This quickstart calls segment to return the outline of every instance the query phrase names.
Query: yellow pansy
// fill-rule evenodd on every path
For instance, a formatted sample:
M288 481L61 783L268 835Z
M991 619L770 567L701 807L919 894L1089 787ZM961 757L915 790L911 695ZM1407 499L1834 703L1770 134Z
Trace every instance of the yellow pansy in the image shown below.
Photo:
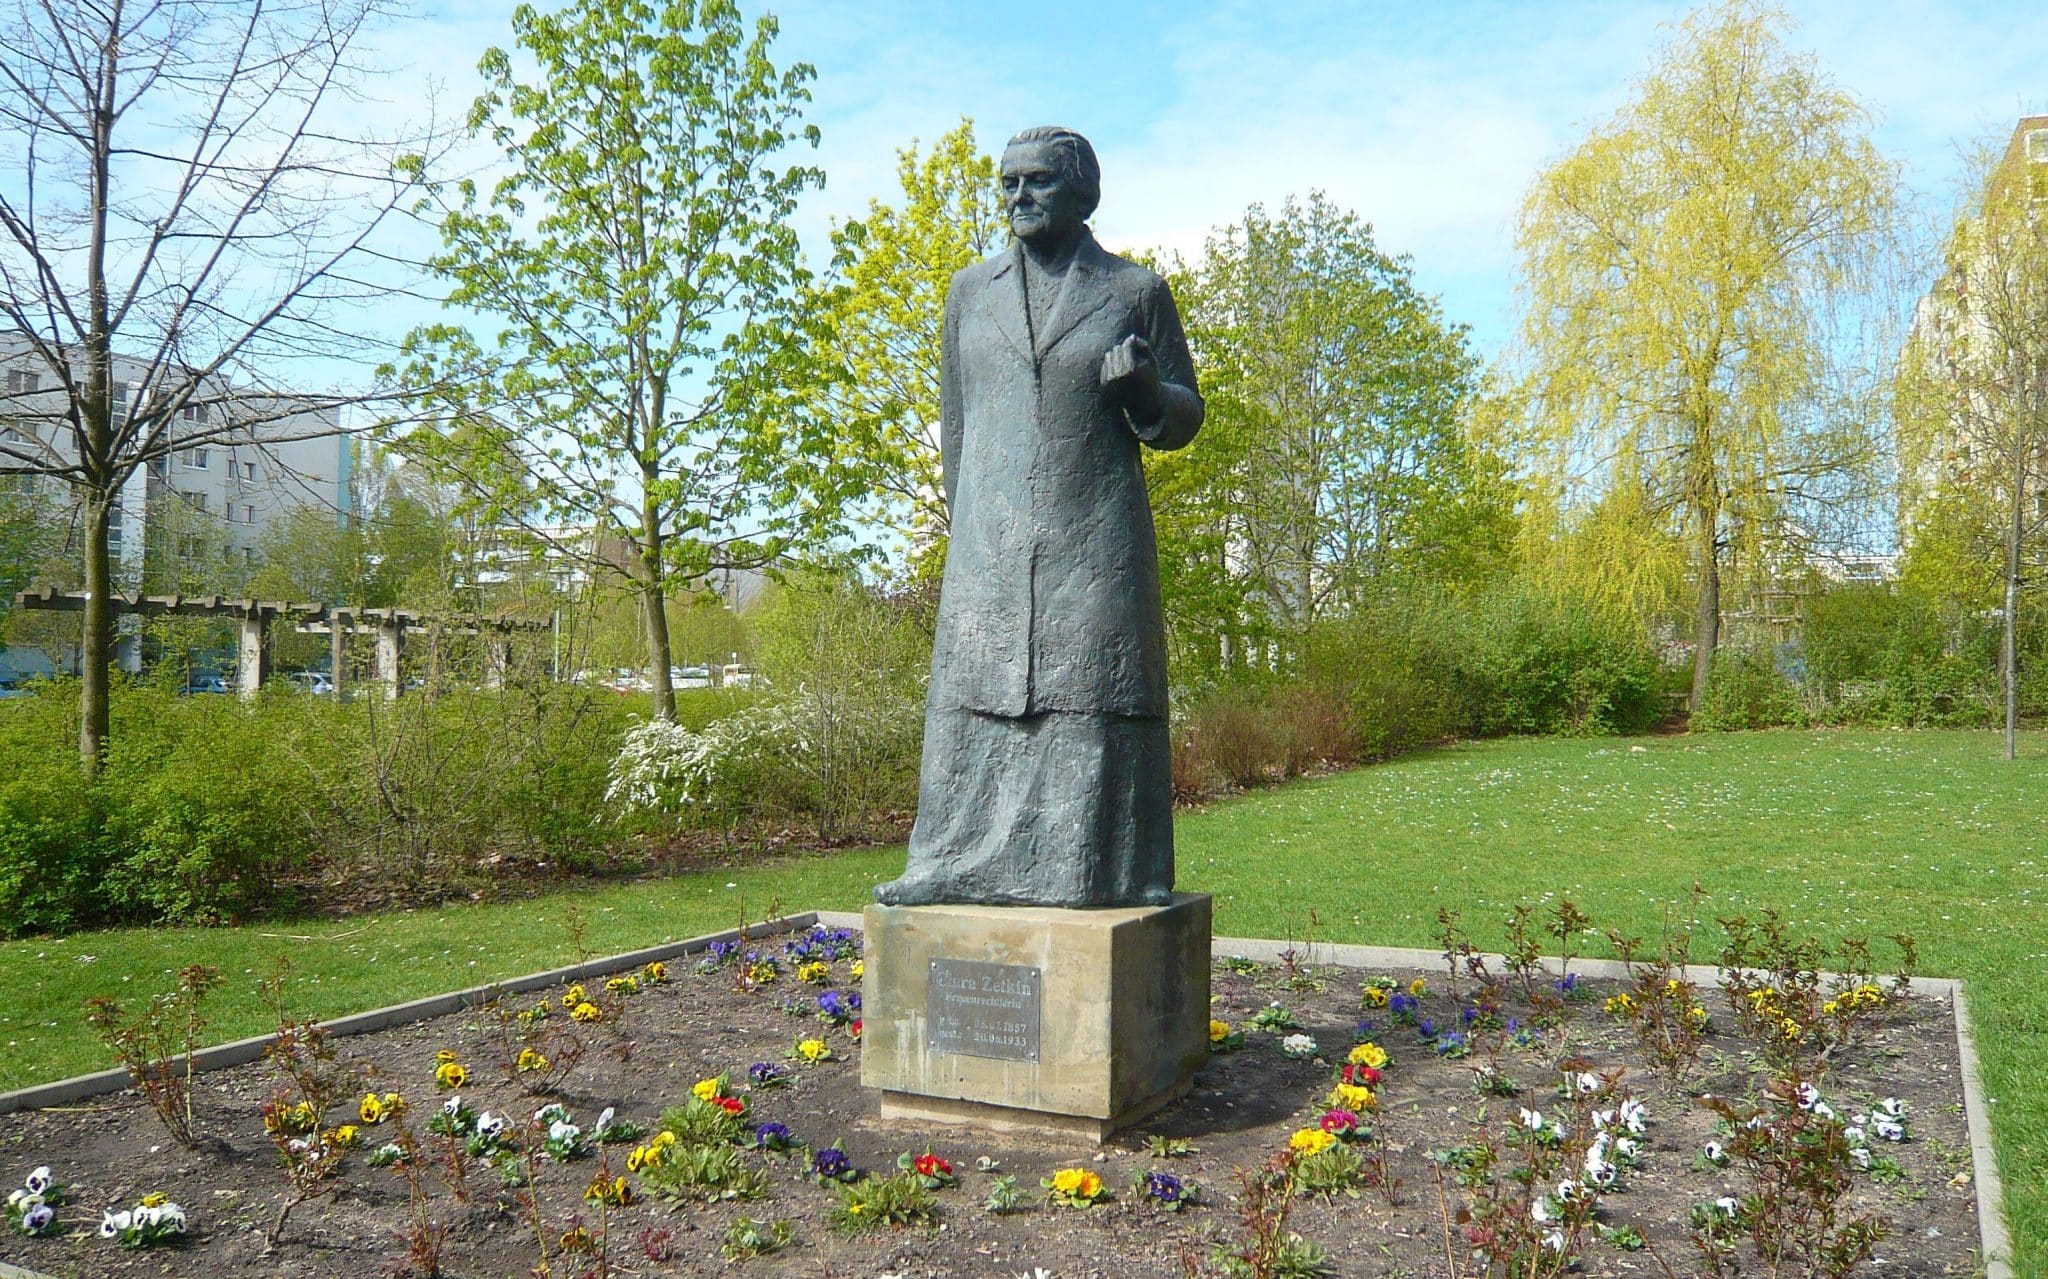
M1336 1144L1338 1138L1318 1128L1304 1128L1294 1132L1289 1139L1290 1149L1299 1154L1310 1156L1319 1154Z
M1374 1069L1379 1069L1385 1066L1389 1059L1387 1053L1374 1042L1366 1042L1357 1045L1351 1049L1347 1059L1351 1064L1364 1065Z

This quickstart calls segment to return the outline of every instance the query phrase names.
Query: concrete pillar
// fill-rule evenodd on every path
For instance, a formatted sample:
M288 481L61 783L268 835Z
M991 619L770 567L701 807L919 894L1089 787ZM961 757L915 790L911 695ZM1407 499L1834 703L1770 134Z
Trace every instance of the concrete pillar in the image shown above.
M484 674L485 688L496 690L504 688L507 683L512 652L512 645L509 638L501 634L487 634L484 638L486 668Z
M386 699L396 699L403 690L403 679L401 671L405 628L401 618L387 617L379 620L376 637L377 677L384 686Z
M346 700L345 681L347 638L348 631L346 620L336 615L330 621L330 675L336 703Z
M252 611L239 618L238 637L238 696L246 700L256 697L269 674L269 656L264 615L259 611Z

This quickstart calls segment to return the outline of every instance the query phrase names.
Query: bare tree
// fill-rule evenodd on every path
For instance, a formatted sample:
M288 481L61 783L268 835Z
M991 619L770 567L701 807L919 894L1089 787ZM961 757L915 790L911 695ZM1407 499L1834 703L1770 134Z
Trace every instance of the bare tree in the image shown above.
M0 472L53 477L67 484L81 511L84 589L80 755L87 773L95 771L108 734L108 659L114 631L108 521L124 485L151 463L209 443L281 442L340 432L344 410L373 394L285 391L283 373L312 359L377 364L370 304L403 287L403 272L381 246L435 147L432 121L376 136L361 47L387 0L15 0L0 16L0 344L9 375L0 404Z

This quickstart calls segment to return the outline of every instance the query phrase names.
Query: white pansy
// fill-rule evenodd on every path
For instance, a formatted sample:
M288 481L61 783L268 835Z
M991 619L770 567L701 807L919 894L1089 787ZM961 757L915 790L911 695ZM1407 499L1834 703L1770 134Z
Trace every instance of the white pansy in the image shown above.
M1313 1057L1318 1051L1317 1041L1309 1035L1297 1033L1286 1036L1282 1041L1280 1046L1283 1053L1290 1058L1303 1059Z
M1544 1118L1542 1112L1525 1108L1519 1108L1519 1116L1521 1124L1527 1129L1533 1132L1542 1130L1544 1123Z
M615 1107L606 1107L598 1116L595 1127L597 1131L603 1131L612 1125L615 1114Z
M50 1167L45 1165L36 1167L27 1177L24 1184L29 1193L37 1195L45 1195L54 1181Z

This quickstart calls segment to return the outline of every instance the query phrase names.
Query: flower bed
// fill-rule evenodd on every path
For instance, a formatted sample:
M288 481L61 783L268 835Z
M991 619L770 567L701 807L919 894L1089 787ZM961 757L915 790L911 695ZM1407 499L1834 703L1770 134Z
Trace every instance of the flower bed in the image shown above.
M415 1025L332 1042L298 1025L268 1061L194 1079L192 1150L170 1141L154 1110L132 1093L98 1107L23 1113L12 1123L9 1216L0 1258L51 1274L368 1275L399 1268L455 1274L720 1274L733 1263L763 1275L1141 1275L1464 1274L1710 1275L1754 1269L1759 1246L1868 1256L1869 1273L1968 1274L1977 1235L1956 1053L1946 1009L1868 976L1832 985L1793 965L1746 969L1725 990L1696 988L1670 967L1645 962L1632 982L1552 981L1527 965L1509 974L1377 972L1219 961L1210 1062L1186 1101L1103 1149L880 1122L859 1078L858 936L819 927L800 937L718 946L698 965L654 966Z

